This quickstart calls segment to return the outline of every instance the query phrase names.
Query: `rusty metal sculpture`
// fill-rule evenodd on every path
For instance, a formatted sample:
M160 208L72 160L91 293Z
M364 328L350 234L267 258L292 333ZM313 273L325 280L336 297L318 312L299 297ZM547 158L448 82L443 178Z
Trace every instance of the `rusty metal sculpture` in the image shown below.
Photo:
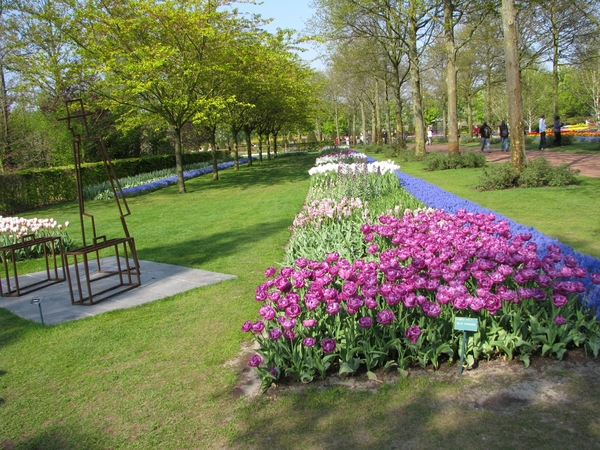
M87 118L90 114L86 112L82 99L66 101L67 117L59 120L66 120L73 137L73 150L83 247L65 253L67 266L72 257L73 278L70 270L66 270L72 305L91 305L141 285L140 268L135 246L134 238L130 236L125 217L131 213L103 141L100 137L90 136ZM85 143L89 146L95 145L101 154L113 195L118 207L124 237L107 239L105 235L98 236L94 216L86 211L83 196L83 189L81 168ZM109 266L111 262L101 261L100 253L105 249L115 258L114 266L108 270L102 268ZM91 242L86 234L86 219L90 222L92 233ZM96 267L94 272L90 264L90 254L95 261ZM82 132L75 131L78 122ZM91 288L99 286L99 290L95 291ZM84 271L80 272L80 263Z
M4 265L6 288L5 292L2 286L2 278L0 275L0 296L5 297L16 297L47 287L65 280L65 265L63 257L62 236L53 236L35 237L35 234L29 234L22 237L20 242L6 246L0 248L0 260ZM19 282L19 278L17 268L17 252L20 250L40 245L42 247L45 259L46 271L46 279L33 278L33 282L26 284ZM11 275L14 280L14 287L11 286ZM12 275L10 269L11 265L8 261L12 262ZM51 269L50 262L54 263Z

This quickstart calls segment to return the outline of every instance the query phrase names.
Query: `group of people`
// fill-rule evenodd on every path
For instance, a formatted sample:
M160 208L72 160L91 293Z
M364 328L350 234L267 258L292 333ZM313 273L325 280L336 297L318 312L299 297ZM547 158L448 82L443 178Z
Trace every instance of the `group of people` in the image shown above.
M486 148L488 152L491 152L491 142L492 130L490 126L485 121L482 126L477 128L478 133L481 137L481 149L482 153ZM500 137L501 151L504 152L509 152L509 130L505 120L502 121L498 129L498 133Z
M492 131L486 121L481 127L474 126L475 136L480 135L481 139L481 149L482 153L486 149L491 153L491 139ZM498 129L498 135L500 136L501 150L503 152L509 152L509 129L504 119L502 121ZM547 130L545 116L541 114L539 122L539 129L540 139L539 150L543 151L547 148L546 131ZM558 146L562 147L562 143L561 130L563 125L560 121L558 114L555 118L552 129L554 136L554 147Z
M547 148L546 131L547 127L546 126L545 116L541 114L540 119L538 124L539 128L540 139L539 150L543 151ZM563 125L560 121L560 117L557 115L555 118L552 130L554 134L554 142L553 146L557 147L558 146L562 147L562 141L561 130Z

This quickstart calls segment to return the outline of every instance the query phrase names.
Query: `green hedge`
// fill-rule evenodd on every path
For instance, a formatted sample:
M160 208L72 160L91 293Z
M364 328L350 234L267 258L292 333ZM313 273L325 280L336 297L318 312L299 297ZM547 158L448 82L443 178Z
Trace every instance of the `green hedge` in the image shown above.
M31 209L36 207L76 198L76 183L74 166L43 169L37 169L20 171L10 174L0 174L0 215L7 215ZM173 167L175 166L175 155L160 155L141 158L116 160L112 162L118 178L128 177ZM87 163L82 165L82 178L84 186L100 184L108 179L104 163ZM184 154L184 164L191 164L212 161L212 152L199 152L195 153ZM227 151L218 151L217 158L223 159L229 156Z

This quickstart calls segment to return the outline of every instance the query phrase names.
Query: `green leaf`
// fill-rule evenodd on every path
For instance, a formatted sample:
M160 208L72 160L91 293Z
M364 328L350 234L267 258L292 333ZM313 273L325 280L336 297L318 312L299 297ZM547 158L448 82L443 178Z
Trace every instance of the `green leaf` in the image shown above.
M343 361L340 365L339 371L339 375L342 376L353 373L356 371L347 363Z
M379 381L377 375L374 373L370 371L367 371L367 377L372 381Z

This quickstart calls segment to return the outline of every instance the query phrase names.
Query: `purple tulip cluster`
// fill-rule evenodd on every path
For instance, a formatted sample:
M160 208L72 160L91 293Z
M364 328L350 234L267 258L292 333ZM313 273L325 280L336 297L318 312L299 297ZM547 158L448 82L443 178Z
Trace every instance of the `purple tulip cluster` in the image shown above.
M572 255L563 255L560 247L551 244L542 258L538 256L540 250L530 234L512 234L508 223L503 220L497 221L494 214L472 213L460 209L455 215L437 210L412 215L380 217L379 224L364 224L361 228L366 241L379 243L371 261L357 260L353 264L333 253L323 261L311 261L298 257L293 267L284 267L278 272L274 267L264 271L268 280L257 287L255 297L262 304L259 310L262 320L245 322L241 330L263 335L264 329L268 339L265 344L282 339L293 343L298 339L305 347L313 347L319 341L323 354L335 352L341 339L351 330L392 327L412 344L417 343L423 329L415 323L423 317L430 321L438 320L445 310L445 321L457 315L494 315L506 304L518 305L527 301L554 307L552 319L556 325L563 325L567 320L559 314L573 297L586 291L583 280L600 283L600 273L589 274Z
M579 266L584 267L588 273L600 273L600 259L577 252L571 247L562 243L556 239L545 235L534 228L522 225L500 214L494 212L466 199L459 197L421 179L409 175L397 170L396 175L399 179L401 184L408 192L431 208L441 209L449 213L455 214L462 209L474 213L494 214L498 219L507 222L513 234L531 235L530 242L537 244L539 258L543 257L546 250L549 246L559 247L563 255L568 255L576 259ZM600 286L592 282L591 278L581 280L586 288L587 295L584 305L596 311L598 320L600 317ZM376 161L369 156L367 162Z

